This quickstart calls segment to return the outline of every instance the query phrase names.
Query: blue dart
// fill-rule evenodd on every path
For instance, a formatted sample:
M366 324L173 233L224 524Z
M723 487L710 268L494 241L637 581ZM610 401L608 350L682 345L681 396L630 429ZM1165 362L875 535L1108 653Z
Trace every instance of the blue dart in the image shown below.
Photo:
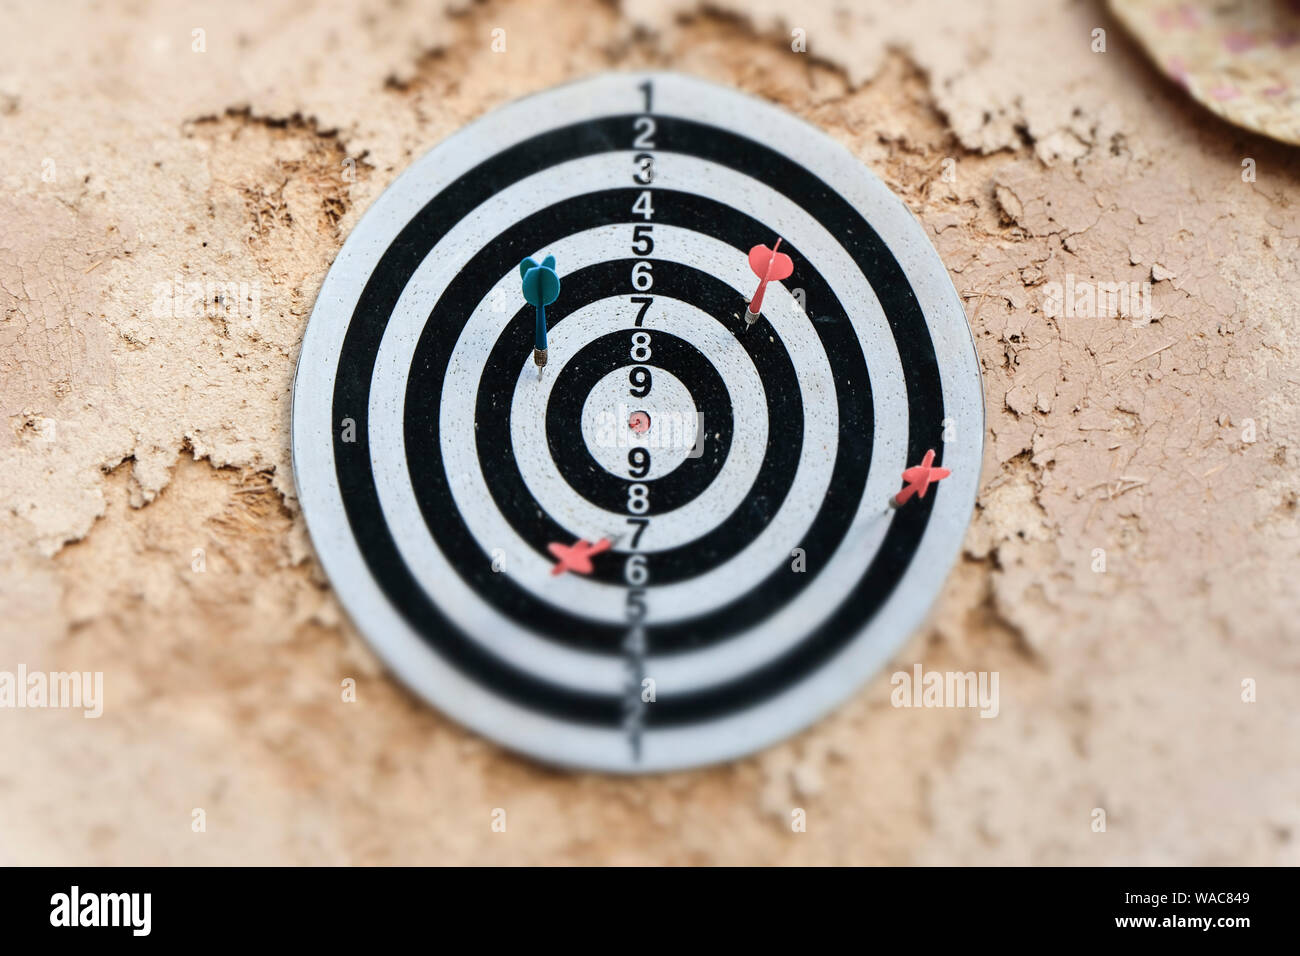
M540 370L547 362L547 329L545 315L545 307L555 301L560 291L560 280L555 269L555 257L547 255L541 264L530 258L523 259L520 265L523 293L525 300L536 307L536 316L534 361Z

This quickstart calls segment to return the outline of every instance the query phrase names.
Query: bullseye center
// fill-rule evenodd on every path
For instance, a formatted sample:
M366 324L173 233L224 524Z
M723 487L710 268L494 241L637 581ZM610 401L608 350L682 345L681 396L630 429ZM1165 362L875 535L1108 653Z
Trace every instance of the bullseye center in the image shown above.
M640 365L620 368L607 374L593 386L584 403L582 414L582 434L589 451L597 463L609 473L629 481L651 481L669 474L693 453L700 430L700 415L686 386L673 374L657 367Z

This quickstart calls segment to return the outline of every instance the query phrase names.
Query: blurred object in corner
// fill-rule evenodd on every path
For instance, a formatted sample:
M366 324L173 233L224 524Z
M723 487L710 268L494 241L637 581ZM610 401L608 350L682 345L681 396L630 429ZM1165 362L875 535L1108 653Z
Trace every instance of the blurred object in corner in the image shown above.
M1161 70L1182 85L1194 98L1231 123L1287 143L1300 145L1300 0L1232 0L1228 2L1171 2L1167 0L1108 0L1112 12L1140 42Z

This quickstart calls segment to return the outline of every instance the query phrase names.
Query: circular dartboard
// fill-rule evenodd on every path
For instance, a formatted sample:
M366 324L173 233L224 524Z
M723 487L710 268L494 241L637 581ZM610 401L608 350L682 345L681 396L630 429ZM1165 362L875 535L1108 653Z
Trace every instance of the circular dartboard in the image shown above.
M614 771L665 770L733 758L777 741L821 717L877 671L920 623L956 556L973 508L982 453L983 397L972 336L944 266L907 208L848 151L814 128L762 100L678 74L609 74L530 96L471 124L416 162L366 212L326 277L306 332L293 395L293 458L300 499L319 558L351 616L396 675L446 714L502 744L552 763Z

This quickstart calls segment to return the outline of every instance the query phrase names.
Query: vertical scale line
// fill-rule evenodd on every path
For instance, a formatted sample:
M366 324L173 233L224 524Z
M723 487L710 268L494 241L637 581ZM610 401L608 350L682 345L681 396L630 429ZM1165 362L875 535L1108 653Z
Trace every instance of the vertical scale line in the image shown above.
M625 561L624 578L627 584L626 615L630 626L622 645L625 677L622 729L633 761L640 763L645 720L643 690L647 650L644 620L648 612L645 600L648 577L644 559L633 553ZM654 136L656 125L652 112L653 84L648 79L638 87L644 96L644 113L636 117L633 123L634 170L631 178L638 185L648 187L654 180ZM641 224L632 223L632 252L638 256L649 256L654 252L652 193L648 188L641 191L630 212L643 218ZM637 516L649 511L649 486L633 481L628 484L627 510L632 516L626 520L634 527L629 550L635 552L651 519ZM640 305L632 331L629 358L634 362L649 362L652 356L650 333L642 329L642 323L653 302L653 297L632 295L631 304ZM630 276L633 292L648 292L653 286L653 261L646 259L637 261ZM650 451L641 448L643 455L635 457L640 466L632 464L633 454L629 452L630 477L649 474ZM648 384L652 380L647 368L645 379Z

